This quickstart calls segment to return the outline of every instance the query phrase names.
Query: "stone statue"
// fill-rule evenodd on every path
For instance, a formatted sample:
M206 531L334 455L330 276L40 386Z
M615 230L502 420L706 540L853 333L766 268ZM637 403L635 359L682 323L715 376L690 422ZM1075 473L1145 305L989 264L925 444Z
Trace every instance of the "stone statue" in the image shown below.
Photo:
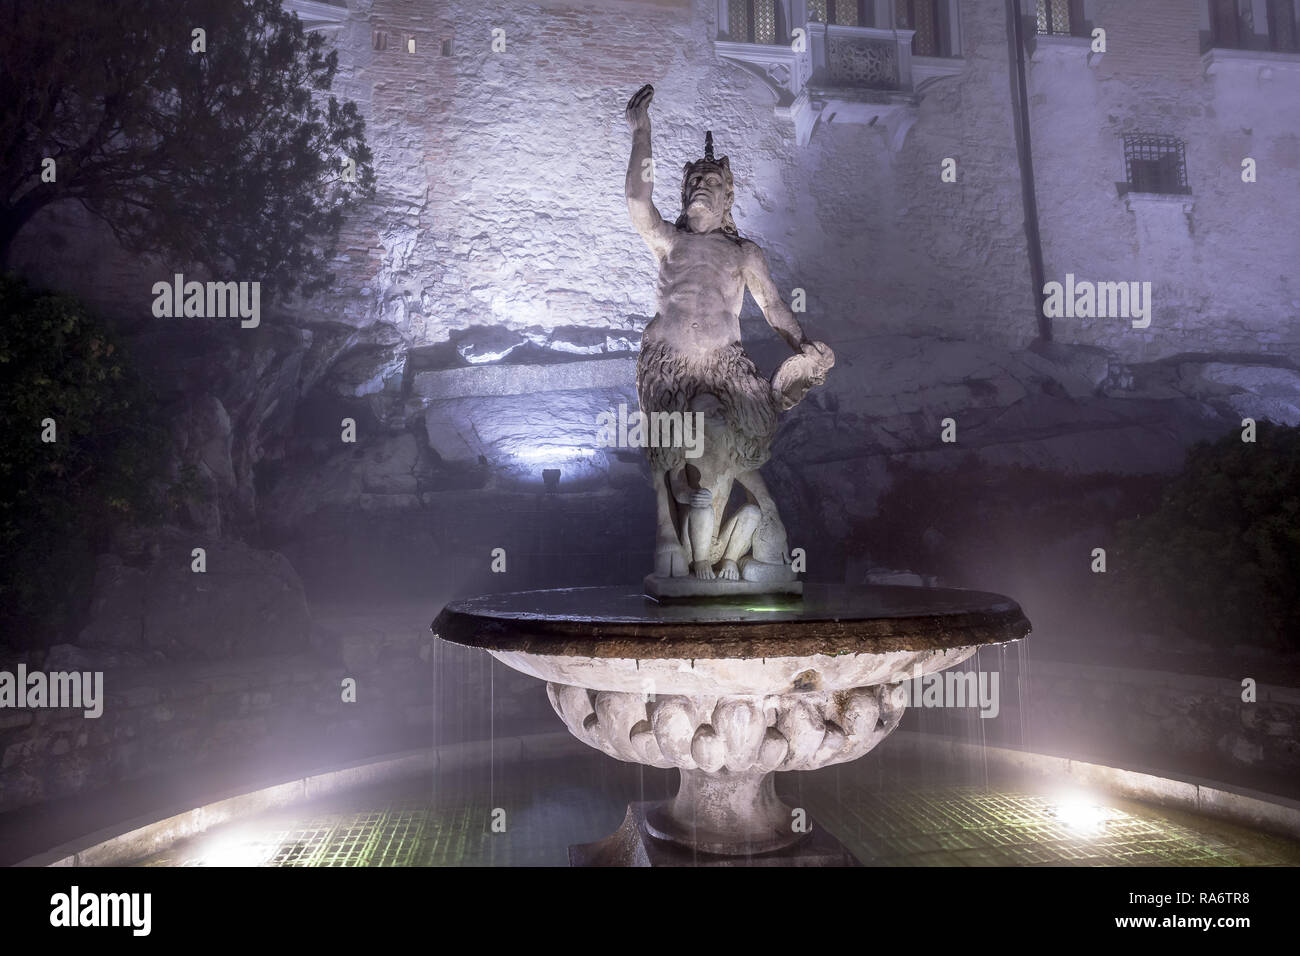
M654 573L646 578L647 593L654 597L775 592L802 593L792 568L785 528L758 469L768 460L779 412L794 407L812 385L822 384L835 356L826 344L809 340L776 289L761 248L740 236L730 213L735 191L728 158L714 159L712 133L707 133L704 158L685 164L681 191L682 213L674 224L666 223L652 202L653 170L648 109L655 91L647 84L631 98L624 113L634 135L626 178L626 194L631 221L659 261L657 314L645 329L637 367L637 386L642 413L698 413L703 419L702 451L689 459L682 447L650 447L649 454L657 496L657 532ZM747 288L770 324L797 354L783 362L769 383L742 350L739 314ZM744 503L729 511L734 484L744 493Z

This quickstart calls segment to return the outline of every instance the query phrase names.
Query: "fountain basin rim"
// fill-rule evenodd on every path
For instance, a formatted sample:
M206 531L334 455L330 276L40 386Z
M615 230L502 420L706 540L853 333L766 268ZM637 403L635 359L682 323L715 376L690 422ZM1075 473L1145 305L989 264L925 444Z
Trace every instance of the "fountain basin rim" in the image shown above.
M1032 627L1016 602L1002 595L974 590L881 585L865 587L808 586L803 601L784 601L771 607L721 603L656 605L631 586L558 589L485 595L448 604L431 625L438 638L465 646L557 657L681 660L783 658L891 653L1008 643L1027 637Z
M757 658L698 658L693 660L652 658L626 659L541 655L512 651L489 650L489 654L512 669L550 683L571 685L592 691L706 698L720 696L765 697L842 691L895 683L948 669L972 657L979 648L972 645L939 650Z

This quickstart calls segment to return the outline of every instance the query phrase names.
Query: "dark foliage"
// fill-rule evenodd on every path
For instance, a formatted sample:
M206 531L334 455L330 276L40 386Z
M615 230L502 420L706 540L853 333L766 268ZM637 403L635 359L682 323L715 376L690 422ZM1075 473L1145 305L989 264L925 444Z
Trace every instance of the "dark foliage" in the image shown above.
M76 200L109 225L128 250L169 254L179 263L206 266L215 277L263 282L265 295L320 291L328 282L327 269L346 210L373 192L374 176L362 118L353 103L329 97L338 57L275 0L0 0L0 63L4 64L4 93L0 101L0 262L20 229L41 207L58 200ZM42 160L55 159L56 181L42 182ZM193 52L192 30L205 30L206 52ZM343 171L347 158L355 162L355 182L346 182Z
M21 645L62 628L76 616L79 595L84 597L95 568L94 557L118 522L147 523L162 516L173 487L165 478L170 433L158 414L156 401L131 367L127 355L110 330L69 296L36 292L15 278L0 278L0 433L6 438L0 446L0 644ZM55 442L42 441L45 420L53 419Z
M1214 443L1201 443L1190 450L1183 472L1167 487L1158 508L1149 515L1121 524L1106 584L1123 607L1145 626L1158 633L1172 630L1220 645L1245 644L1300 648L1300 429L1261 421L1255 443L1244 443L1237 428Z

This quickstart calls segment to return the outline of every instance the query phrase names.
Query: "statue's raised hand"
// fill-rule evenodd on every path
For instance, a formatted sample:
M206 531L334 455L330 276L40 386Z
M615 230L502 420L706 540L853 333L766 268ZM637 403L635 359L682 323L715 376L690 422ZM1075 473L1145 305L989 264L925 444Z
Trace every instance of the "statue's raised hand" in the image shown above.
M629 101L625 110L625 116L630 127L634 130L649 130L650 124L648 109L654 94L654 89L652 85L646 84L635 93Z

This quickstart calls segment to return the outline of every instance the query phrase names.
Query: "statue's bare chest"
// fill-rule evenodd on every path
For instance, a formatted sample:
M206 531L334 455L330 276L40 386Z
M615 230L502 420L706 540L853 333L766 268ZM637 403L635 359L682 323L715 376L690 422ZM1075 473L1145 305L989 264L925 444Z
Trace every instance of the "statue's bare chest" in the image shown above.
M744 253L739 244L722 234L717 232L704 235L680 233L676 236L661 264L661 280L670 283L694 275L705 274L712 282L722 285L743 284Z

